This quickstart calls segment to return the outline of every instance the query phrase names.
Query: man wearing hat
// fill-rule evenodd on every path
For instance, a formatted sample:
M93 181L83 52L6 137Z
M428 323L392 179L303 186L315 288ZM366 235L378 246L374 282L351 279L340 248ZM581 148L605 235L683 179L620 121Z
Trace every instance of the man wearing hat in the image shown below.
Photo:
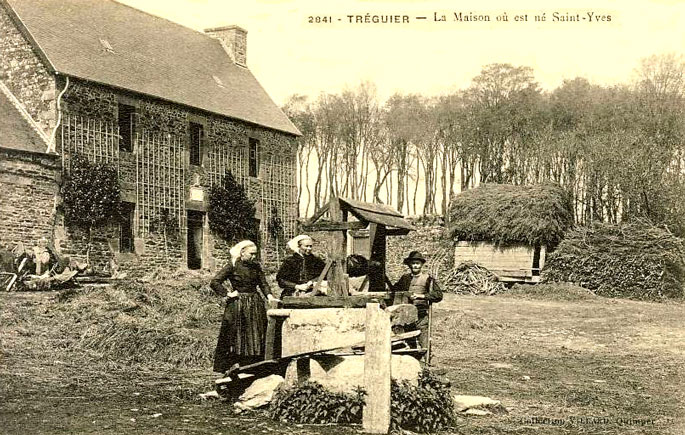
M428 349L429 343L429 317L430 305L441 301L443 296L442 292L435 278L422 270L426 260L422 254L418 251L411 251L403 263L409 267L410 271L402 276L394 286L396 291L404 291L409 292L409 297L412 303L417 307L418 313L418 320L415 328L421 331L418 341L419 345L424 349Z

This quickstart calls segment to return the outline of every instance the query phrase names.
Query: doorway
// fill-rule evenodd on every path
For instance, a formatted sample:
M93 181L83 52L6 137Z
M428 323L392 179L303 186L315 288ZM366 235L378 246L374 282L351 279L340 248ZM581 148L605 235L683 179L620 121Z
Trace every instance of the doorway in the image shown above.
M188 269L196 270L202 268L203 235L203 230L204 212L192 211L187 211L187 224L188 228L187 233L187 265Z

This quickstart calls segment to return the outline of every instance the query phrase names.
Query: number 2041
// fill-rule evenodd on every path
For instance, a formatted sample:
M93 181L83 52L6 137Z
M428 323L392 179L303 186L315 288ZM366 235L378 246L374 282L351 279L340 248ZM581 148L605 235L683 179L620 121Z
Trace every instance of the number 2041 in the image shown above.
M333 21L331 16L309 16L308 19L308 23L313 24L328 23L332 23Z

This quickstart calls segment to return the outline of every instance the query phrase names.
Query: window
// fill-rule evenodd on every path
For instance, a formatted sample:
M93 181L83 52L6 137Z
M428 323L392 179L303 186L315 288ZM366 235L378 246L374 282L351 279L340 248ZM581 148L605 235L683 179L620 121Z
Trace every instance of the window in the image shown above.
M202 141L204 133L203 129L203 125L198 123L190 122L190 164L193 165L198 165L198 166L202 164Z
M124 104L118 104L118 123L120 140L119 143L119 150L122 151L133 152L133 138L136 127L135 123L136 119L135 117L136 107Z
M249 140L249 177L258 177L259 171L259 163L258 159L259 155L259 140L251 138Z
M134 253L134 236L133 232L134 224L134 218L135 204L127 202L122 202L121 205L122 209L120 227L120 237L119 244L121 253Z

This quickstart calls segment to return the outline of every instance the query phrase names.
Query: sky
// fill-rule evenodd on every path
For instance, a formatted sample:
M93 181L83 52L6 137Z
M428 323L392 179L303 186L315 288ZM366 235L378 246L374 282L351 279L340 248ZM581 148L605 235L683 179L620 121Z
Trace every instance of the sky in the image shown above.
M605 85L630 82L641 59L654 54L685 53L685 2L669 0L613 1L527 0L514 2L487 0L447 1L387 0L256 0L118 0L126 4L197 30L224 25L235 24L247 29L247 65L277 104L282 105L291 94L302 94L314 98L322 92L336 93L366 81L374 82L381 102L395 93L416 93L428 96L447 94L467 87L484 66L491 63L505 63L532 67L537 81L543 89L552 90L566 80L584 76L593 83ZM399 23L365 23L364 18L367 13L372 16L399 17ZM488 16L490 21L456 21L455 13L463 17ZM332 22L309 23L310 17L330 17ZM507 21L497 20L506 13ZM444 15L446 21L435 21Z

